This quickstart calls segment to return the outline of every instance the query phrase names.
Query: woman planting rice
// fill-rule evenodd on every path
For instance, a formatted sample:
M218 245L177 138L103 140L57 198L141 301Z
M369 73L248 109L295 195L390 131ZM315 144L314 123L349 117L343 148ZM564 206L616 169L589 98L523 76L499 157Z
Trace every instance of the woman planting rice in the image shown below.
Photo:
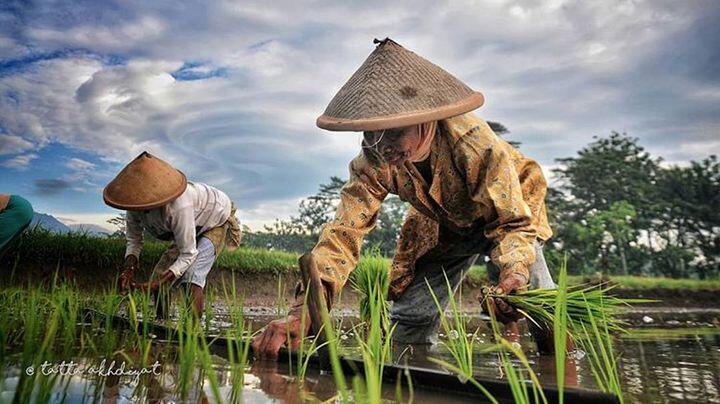
M350 164L350 180L343 188L335 219L326 224L315 247L299 260L303 270L319 275L328 305L332 303L357 263L363 238L375 225L381 203L389 193L412 205L400 234L390 274L389 300L394 300L390 316L396 327L393 338L400 343L425 343L433 341L438 325L438 312L425 280L430 284L443 308L449 302L444 273L456 289L466 272L480 256L489 257L488 272L498 294L503 295L527 288L550 288L555 287L542 254L542 244L553 235L547 221L544 199L547 187L540 166L496 135L484 121L469 113L483 104L483 96L438 67L386 38L336 95L317 122L319 127L335 131L364 131L362 151ZM273 321L254 341L255 352L262 356L274 357L282 345L296 346L301 333L300 306L303 298L299 297L287 320ZM490 307L506 325L506 336L518 338L517 313L499 299Z

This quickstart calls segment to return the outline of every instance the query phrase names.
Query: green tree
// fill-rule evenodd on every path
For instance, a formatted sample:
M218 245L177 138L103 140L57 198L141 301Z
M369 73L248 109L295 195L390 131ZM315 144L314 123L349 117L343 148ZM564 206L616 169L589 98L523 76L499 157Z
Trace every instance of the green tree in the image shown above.
M692 161L689 167L674 166L663 171L658 187L663 203L659 222L661 231L669 246L674 249L691 251L695 254L677 254L677 259L669 261L677 265L673 272L686 276L690 270L702 279L720 273L720 164L714 155L699 162Z
M299 215L291 219L294 225L313 236L319 235L323 225L333 219L336 207L340 198L340 192L346 181L336 176L332 176L329 183L320 184L318 193L307 198L301 201L299 207Z
M661 169L659 164L662 160L651 157L638 143L638 139L613 131L608 138L600 138L579 151L577 157L557 159L564 167L554 170L561 189L573 197L575 207L583 214L591 209L608 210L615 202L626 201L636 208L638 215L637 228L651 225L660 208L657 203L657 191L656 182Z
M658 194L656 182L661 171L660 160L649 155L636 139L613 131L609 137L599 138L580 150L576 156L557 160L563 166L555 171L557 188L548 192L549 215L557 243L578 257L575 261L586 271L592 270L588 265L597 265L612 272L608 265L615 263L619 273L627 273L646 264L632 260L650 260L649 249L643 257L635 239L626 239L620 244L613 247L618 260L610 259L609 251L601 251L602 242L594 228L581 229L579 223L595 223L599 219L590 217L588 213L592 212L601 216L606 227L613 223L608 216L616 213L624 203L632 207L634 214L630 225L634 238L640 234L656 232L659 225L657 218L662 207ZM634 251L628 251L630 241L635 244Z
M399 199L398 197L393 195L385 199L378 216L376 226L368 235L365 240L366 245L377 247L383 255L390 256L394 253L400 230L408 209L407 204Z

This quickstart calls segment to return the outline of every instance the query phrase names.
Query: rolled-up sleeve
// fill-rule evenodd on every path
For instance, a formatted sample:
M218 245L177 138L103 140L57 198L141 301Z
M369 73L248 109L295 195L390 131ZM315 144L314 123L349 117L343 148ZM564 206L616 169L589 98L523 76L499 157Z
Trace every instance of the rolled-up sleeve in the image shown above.
M195 225L194 210L192 206L188 206L173 212L171 219L171 226L174 237L175 244L179 251L179 255L175 262L168 268L177 278L180 278L194 262L198 255L196 240L196 232Z
M125 258L131 255L139 258L143 245L143 235L144 227L134 211L128 211L125 218L126 224L126 241L127 241Z
M534 243L537 237L537 229L533 223L532 212L524 199L519 177L509 151L499 145L491 145L481 150L475 145L464 144L465 152L458 154L466 156L463 162L472 199L476 202L484 205L486 213L484 218L486 224L484 230L485 235L492 243L490 258L501 270L501 278L513 273L518 273L529 279L529 268L535 259Z
M350 178L340 192L340 199L334 220L324 225L316 245L311 252L311 256L320 272L321 280L328 286L333 297L338 295L358 261L364 237L374 228L382 202L388 194L388 190L381 179L381 173L374 169L361 154L350 163Z

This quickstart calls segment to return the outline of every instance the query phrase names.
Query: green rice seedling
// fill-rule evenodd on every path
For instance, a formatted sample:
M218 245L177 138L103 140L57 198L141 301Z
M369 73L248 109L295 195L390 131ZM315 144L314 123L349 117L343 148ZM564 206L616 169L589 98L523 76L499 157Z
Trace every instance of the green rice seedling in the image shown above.
M199 330L199 337L201 344L199 354L201 369L201 374L199 378L201 383L206 378L208 380L212 394L216 402L220 403L224 401L220 391L217 375L213 366L209 345L202 330Z
M453 359L452 363L438 358L430 357L428 360L458 375L461 381L465 382L469 382L485 395L486 398L493 403L498 404L497 399L480 383L474 378L473 371L473 353L478 329L469 338L467 331L469 319L461 314L458 308L451 285L445 273L444 273L451 312L451 319L448 319L445 311L430 284L425 280L430 293L436 305L440 319L441 326L447 337L447 341L440 342L449 352Z
M43 311L26 312L26 318L35 316L41 319L35 320L31 326L33 329L26 336L24 343L22 367L30 366L37 371L45 361L53 359L52 348L62 325L61 312L62 308L55 306L46 319ZM34 401L48 401L53 387L57 379L57 375L45 376L38 371L33 374L22 372L15 395L14 402L27 403ZM32 289L29 300L30 308L37 308L38 298L42 298L39 289ZM42 325L37 321L43 321Z
M103 355L107 355L111 353L115 346L117 346L117 334L113 329L113 317L118 313L123 297L116 293L108 291L100 298L97 308L104 315L100 318L102 322L100 326L103 330L101 341L101 350Z
M66 354L71 350L75 348L76 338L78 334L77 325L80 318L80 307L81 307L79 294L76 289L64 283L59 285L57 284L53 285L52 291L49 295L49 303L58 314L60 323L59 327L61 331L63 353Z
M503 338L499 330L499 325L495 317L494 312L490 311L491 322L491 327L494 337L498 343L489 350L498 352L502 369L512 393L515 403L519 404L540 403L548 404L539 379L533 370L525 354L520 346ZM510 357L511 353L520 363L521 367L517 370ZM530 382L528 387L527 377ZM565 347L561 348L564 352Z
M213 313L213 303L215 300L215 293L214 289L210 289L205 292L204 317L205 317L204 322L205 332L206 334L210 332L212 323Z
M447 348L453 358L455 366L460 370L459 375L462 380L467 380L473 377L473 352L478 331L477 329L471 334L468 333L469 320L466 316L462 315L458 307L453 289L444 271L443 272L446 282L451 318L446 315L445 309L441 304L435 293L427 280L425 282L437 308L441 326L444 332L447 336L447 340L440 343Z
M327 310L321 309L319 314L320 314L323 326L318 331L318 333L325 332L326 345L333 375L339 395L340 401L344 403L349 402L349 398L347 386L344 373L340 362L339 349L339 338L337 338L337 334L333 328L332 320Z
M380 301L373 303L381 316L381 323L383 330L387 331L389 326L389 304L387 301L387 296L389 288L389 273L387 260L377 251L363 257L363 265L358 267L351 274L349 279L352 287L357 292L360 297L359 306L359 313L362 321L369 322L372 314L371 300L377 300L377 295L381 296Z
M581 324L587 322L589 313L593 314L594 318L602 318L606 319L608 327L612 332L624 332L625 323L617 315L621 308L637 303L653 302L652 300L642 299L622 299L608 294L614 287L602 284L587 286L580 285L567 287L564 292L565 296L569 332L576 338L581 329ZM554 324L555 318L555 303L557 299L558 289L536 289L505 295L496 295L491 292L486 294L485 297L502 298L513 306L527 318L542 327Z
M187 400L197 361L199 355L200 339L200 325L196 317L188 310L182 310L178 325L178 332L177 336L178 344L178 365L179 371L177 383L178 393L182 399Z
M297 368L296 372L298 381L302 386L304 382L310 360L316 352L329 342L325 342L324 344L318 345L318 338L309 338L303 334L300 339L297 354ZM308 308L307 303L310 286L309 284L304 296L303 305L301 311L300 329L304 331L306 328L306 321L308 314ZM335 335L339 335L340 329L335 329Z
M249 352L252 340L252 328L245 322L244 311L243 296L238 296L235 280L233 274L231 284L232 286L229 292L226 286L224 277L223 280L223 288L225 300L228 304L231 326L226 332L228 347L228 358L230 363L232 379L231 400L234 402L239 402L241 398L241 394L244 383L245 369L249 356Z
M280 274L277 278L276 299L276 315L279 319L284 313L286 313L288 308L287 303L285 297L285 287L283 278Z
M614 394L618 397L621 403L624 403L623 395L618 368L618 362L613 349L613 339L609 323L605 317L596 318L594 310L591 310L588 303L587 315L585 321L580 324L582 331L583 338L578 338L577 340L579 347L588 353L590 367L597 385L602 391ZM601 310L600 314L605 314Z
M354 328L354 333L359 347L364 369L363 376L354 378L353 383L356 401L376 404L381 402L382 396L382 382L385 363L389 361L391 354L393 328L388 329L387 308L386 300L387 288L382 279L387 276L380 271L371 272L369 269L365 274L372 274L375 279L367 279L365 301L367 305L366 309L369 315L364 333L360 325Z
M557 292L555 304L555 320L553 324L554 328L554 345L556 368L556 380L559 397L559 404L564 404L565 362L567 351L567 332L568 328L567 299L567 258L565 258L561 266L558 281Z
M414 401L414 389L412 379L408 368L406 367L402 370L402 376L398 374L396 383L395 398L397 403L407 402L408 404L412 404ZM402 389L402 377L403 376L405 377L408 388L409 396L406 400L403 400Z

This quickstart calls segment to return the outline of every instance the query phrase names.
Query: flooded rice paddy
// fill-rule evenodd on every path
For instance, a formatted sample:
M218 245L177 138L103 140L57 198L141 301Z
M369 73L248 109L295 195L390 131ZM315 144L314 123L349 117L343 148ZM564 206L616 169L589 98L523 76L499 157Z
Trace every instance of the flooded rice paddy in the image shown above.
M131 402L201 402L236 401L256 403L336 401L338 397L333 376L309 367L303 383L298 383L294 364L249 360L240 387L232 365L224 356L209 355L206 366L182 364L182 352L176 343L148 334L151 343L139 343L136 333L118 328L108 328L101 321L88 321L79 324L85 345L112 337L112 349L74 350L70 347L53 357L44 368L36 362L34 372L47 373L35 380L35 387L25 401L126 403ZM720 402L720 310L686 310L673 308L668 309L638 310L625 316L632 326L630 333L617 341L615 347L619 356L620 377L627 403ZM22 347L9 345L3 349L0 402L11 402L31 371L22 362ZM476 402L476 398L418 389L397 391L395 384L387 384L383 396L390 401L412 401L416 403L449 402ZM428 357L450 358L439 346L409 348L395 347L392 360L396 363L438 369ZM536 355L530 335L524 335L522 344L543 386L555 384L554 357ZM568 368L567 385L589 388L596 387L585 352L572 352L575 366ZM500 365L496 354L476 354L474 360L476 377L501 378ZM338 313L342 319L342 355L357 356L351 325L357 320L348 312ZM206 324L208 335L224 335L231 322L223 305L215 304L212 321ZM272 309L246 309L246 316L255 331L277 316ZM489 330L481 318L474 318L472 328L482 327L477 336L480 348L491 343ZM184 384L184 391L179 392L179 384Z

